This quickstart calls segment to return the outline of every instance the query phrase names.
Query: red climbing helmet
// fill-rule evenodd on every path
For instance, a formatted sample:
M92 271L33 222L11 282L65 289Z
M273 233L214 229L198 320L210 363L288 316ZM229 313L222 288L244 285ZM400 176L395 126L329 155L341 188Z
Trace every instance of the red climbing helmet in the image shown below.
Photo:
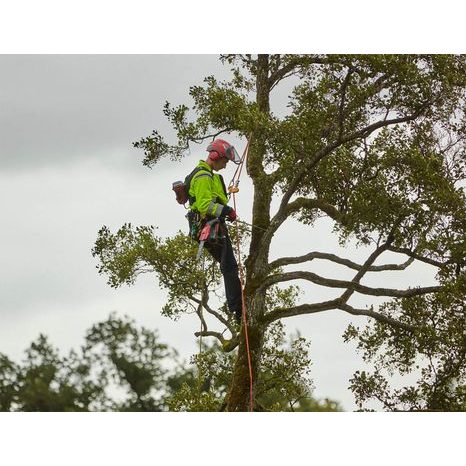
M230 160L236 164L240 164L241 159L238 153L234 147L226 141L221 139L217 139L211 142L207 148L207 150L209 153L209 158L212 160L217 160L224 157Z

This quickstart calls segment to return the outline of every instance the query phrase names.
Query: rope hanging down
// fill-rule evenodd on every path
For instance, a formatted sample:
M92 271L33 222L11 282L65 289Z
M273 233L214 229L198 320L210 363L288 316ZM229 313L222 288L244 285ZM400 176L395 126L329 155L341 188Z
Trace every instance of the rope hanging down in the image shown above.
M254 407L253 394L253 380L252 365L249 344L247 318L247 310L244 293L244 286L245 282L244 277L244 273L241 258L239 225L238 221L235 221L236 231L236 241L238 264L240 275L242 302L242 315L244 326L244 331L249 373L250 386L249 395L249 411L252 412ZM235 195L239 192L239 183L243 165L246 161L249 148L249 138L241 160L241 161L236 170L228 189L229 193L233 195L233 207L237 213L236 197Z

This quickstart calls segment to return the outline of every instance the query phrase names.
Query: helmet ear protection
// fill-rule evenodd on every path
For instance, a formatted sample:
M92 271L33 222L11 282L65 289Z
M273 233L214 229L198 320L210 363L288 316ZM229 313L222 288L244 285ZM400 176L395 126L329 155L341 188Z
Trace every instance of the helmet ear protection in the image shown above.
M207 148L207 150L209 153L209 159L214 161L222 158L226 158L238 165L241 161L239 155L234 147L226 141L221 139L217 139L212 141Z
M222 158L219 154L218 152L214 151L210 151L209 154L208 158L213 161L214 161L218 160Z

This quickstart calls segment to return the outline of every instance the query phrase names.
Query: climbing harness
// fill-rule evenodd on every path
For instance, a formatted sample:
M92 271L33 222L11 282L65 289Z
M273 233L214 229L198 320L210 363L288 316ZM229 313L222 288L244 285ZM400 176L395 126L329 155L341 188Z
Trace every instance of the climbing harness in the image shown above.
M214 218L214 219L207 221L204 226L200 232L198 240L199 240L199 246L197 255L195 260L199 260L201 258L204 246L206 242L213 242L221 240L225 238L225 237L222 231L220 222L219 218Z

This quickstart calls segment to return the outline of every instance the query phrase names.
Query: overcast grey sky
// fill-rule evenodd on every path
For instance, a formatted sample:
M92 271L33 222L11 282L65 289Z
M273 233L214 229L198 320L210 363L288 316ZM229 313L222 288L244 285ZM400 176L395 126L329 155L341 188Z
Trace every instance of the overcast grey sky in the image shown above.
M141 166L142 153L132 148L132 142L156 129L168 135L171 131L161 111L166 99L174 104L186 102L188 86L201 83L203 77L212 74L222 79L229 74L214 55L90 55L2 55L0 59L0 208L2 224L0 231L1 258L0 279L0 351L17 360L22 357L23 351L40 332L46 333L54 344L65 351L82 343L85 329L113 311L131 316L140 324L158 328L162 340L175 347L186 357L197 350L193 334L200 326L194 317L188 316L175 323L159 315L165 296L158 288L155 276L144 276L132 287L115 290L106 285L106 278L98 275L90 252L102 224L114 229L125 223L157 225L163 237L185 228L184 212L174 201L170 182L183 178L205 153L203 146L195 147L182 163L164 161L151 170ZM286 321L289 332L299 331L311 340L315 396L337 399L347 411L354 408L352 395L347 389L349 379L354 371L364 366L353 345L344 344L341 336L350 320L359 324L366 322L335 311ZM366 251L340 248L331 233L331 223L324 221L311 233L300 225L290 222L285 232L277 233L272 245L272 257L303 254L312 250L331 252L359 261L367 255ZM413 264L407 272L384 273L383 283L402 287L435 283L430 267ZM325 276L351 278L351 272L317 260L308 268ZM251 184L244 178L238 200L242 219L250 222ZM305 284L303 303L334 297L335 293ZM286 101L286 89L279 89L273 101L277 108ZM382 262L403 261L399 256L386 254ZM364 283L380 284L380 277L368 277ZM363 305L369 302L356 295L352 304ZM223 176L229 181L233 168L229 166ZM241 153L246 141L235 141Z

